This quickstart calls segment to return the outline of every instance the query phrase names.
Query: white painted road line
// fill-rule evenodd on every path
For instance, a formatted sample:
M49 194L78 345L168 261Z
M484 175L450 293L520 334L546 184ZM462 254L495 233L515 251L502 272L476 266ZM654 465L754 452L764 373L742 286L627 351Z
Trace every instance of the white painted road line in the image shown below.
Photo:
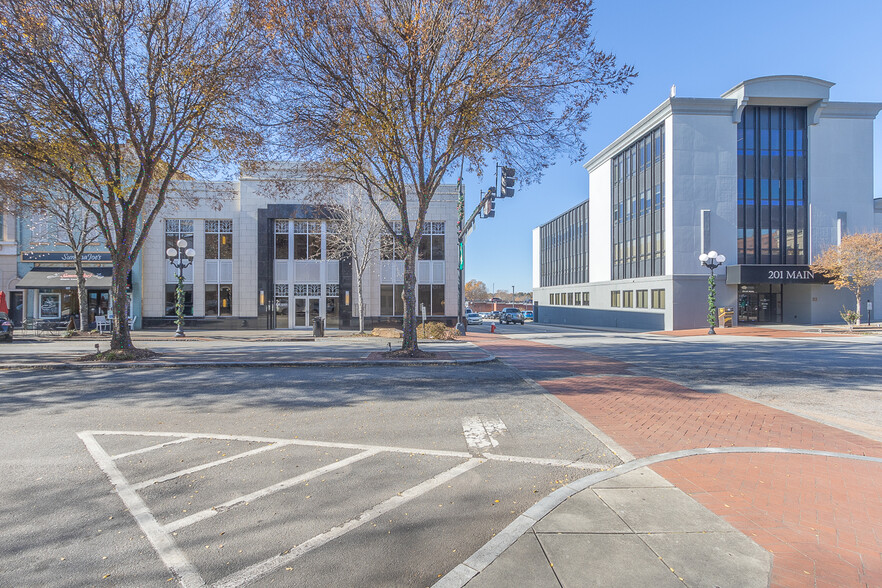
M189 437L195 439L206 439L229 440L249 442L271 443L280 443L305 446L356 450L361 451L380 449L384 451L409 454L429 455L441 457L451 457L467 459L472 456L469 452L425 449L390 446L379 446L360 444L316 441L299 439L259 437L255 436L242 436L219 434L211 434L172 432L122 431L83 431L88 434L93 435L159 436L164 437Z
M473 455L478 455L487 449L498 446L499 442L493 437L506 432L506 425L500 419L492 419L476 417L464 417L462 420L462 426L467 445Z
M590 470L603 470L610 469L610 466L597 463L555 459L545 458L539 458L516 456L493 454L484 452L483 456L489 459L493 460L517 463L526 463L546 466L567 467Z
M314 537L295 547L289 551L253 565L218 581L211 586L215 588L235 588L249 584L286 565L305 554L414 499L466 472L485 462L481 459L473 458L411 488L375 506L343 524Z
M131 486L133 489L138 490L160 483L174 479L182 476L234 461L241 458L250 456L274 449L276 449L291 444L285 443L275 443L238 454L175 472L135 484Z
M238 506L243 506L257 499L270 495L319 476L352 464L382 452L378 447L366 451L305 473L243 496L238 497L231 500L164 525L163 530L170 533L185 527L207 519Z
M190 436L174 440L128 452L111 456L111 459L116 460L130 456L149 452L168 446L186 442L195 439Z
M78 433L81 439L99 467L107 475L124 504L136 521L164 563L179 580L180 584L185 588L198 588L205 585L204 579L177 546L172 537L163 531L150 510L138 494L128 484L125 478L116 467L111 457L89 433Z

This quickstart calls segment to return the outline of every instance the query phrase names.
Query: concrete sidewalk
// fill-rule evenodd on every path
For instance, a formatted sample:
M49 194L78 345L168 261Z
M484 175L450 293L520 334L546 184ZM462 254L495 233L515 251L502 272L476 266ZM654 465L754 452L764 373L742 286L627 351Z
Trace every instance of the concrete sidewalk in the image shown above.
M400 348L401 340L366 336L355 336L350 332L337 332L327 337L313 338L311 332L281 331L193 331L185 338L174 338L172 333L157 331L134 331L133 338L134 346L158 352L160 356L149 361L100 363L77 361L80 357L95 352L95 344L102 350L109 349L110 339L109 335L64 338L60 337L18 337L13 343L0 345L0 369L58 369L202 367L287 367L367 365L438 365L472 363L492 361L494 357L468 341L420 341L420 349L437 354L435 359L384 359L378 356L383 352Z
M882 443L727 394L704 394L662 379L641 376L639 366L601 356L526 340L476 334L469 338L512 366L550 375L535 383L586 420L584 424L617 451L625 464L567 485L540 502L439 582L437 586L495 586L518 585L565 586L633 586L655 584L662 586L882 586Z

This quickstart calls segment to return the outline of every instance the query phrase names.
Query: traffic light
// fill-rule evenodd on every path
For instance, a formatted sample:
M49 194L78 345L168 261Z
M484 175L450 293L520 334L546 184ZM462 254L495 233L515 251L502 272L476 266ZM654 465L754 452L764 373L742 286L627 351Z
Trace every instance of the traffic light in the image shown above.
M504 198L507 197L511 197L514 195L515 175L515 168L503 166L499 169L501 169L500 191L499 196Z
M495 208L496 188L491 186L488 190L484 200L483 215L484 218L491 218L495 217Z

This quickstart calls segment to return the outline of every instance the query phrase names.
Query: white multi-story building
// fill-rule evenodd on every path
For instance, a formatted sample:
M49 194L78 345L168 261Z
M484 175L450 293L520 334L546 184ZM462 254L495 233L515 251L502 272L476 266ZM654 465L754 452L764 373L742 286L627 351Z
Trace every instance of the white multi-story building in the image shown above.
M141 256L143 327L168 326L173 322L177 272L166 257L166 249L182 238L197 252L193 264L184 271L185 311L188 325L209 328L286 328L311 327L316 316L324 319L326 328L354 328L358 326L356 281L349 260L336 257L328 244L328 232L334 230L334 222L327 219L307 180L298 180L294 167L269 167L235 182L192 183L180 185L151 230ZM427 214L427 225L417 264L417 308L424 304L429 319L455 324L457 309L457 268L458 250L456 230L458 192L455 186L443 186L436 192ZM366 325L400 325L403 312L401 293L405 265L393 248L384 248L366 271L364 289Z
M815 324L841 321L839 313L843 306L854 309L854 297L848 290L837 290L810 271L809 264L825 248L838 244L843 234L866 232L882 225L882 212L873 197L873 124L882 104L830 101L831 82L803 76L769 76L744 81L718 98L686 98L673 95L584 165L589 174L589 199L534 230L534 297L539 307L539 322L647 329L681 329L706 325L708 271L697 258L712 249L726 256L726 266L717 270L717 306L733 308L736 323L776 323Z

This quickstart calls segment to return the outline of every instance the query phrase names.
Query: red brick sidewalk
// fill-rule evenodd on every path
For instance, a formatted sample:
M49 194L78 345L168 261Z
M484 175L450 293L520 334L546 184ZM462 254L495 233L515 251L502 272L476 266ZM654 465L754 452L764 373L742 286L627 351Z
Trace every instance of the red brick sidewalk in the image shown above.
M718 454L684 458L653 466L656 471L774 554L772 586L882 586L882 464L855 460L791 454ZM563 377L540 379L537 383L582 415L639 458L675 450L709 447L755 446L809 449L882 457L881 443L728 394L698 392L662 379L638 376L640 368L614 359L530 341L508 339L499 335L469 334L469 339L515 367L546 372L560 370Z

